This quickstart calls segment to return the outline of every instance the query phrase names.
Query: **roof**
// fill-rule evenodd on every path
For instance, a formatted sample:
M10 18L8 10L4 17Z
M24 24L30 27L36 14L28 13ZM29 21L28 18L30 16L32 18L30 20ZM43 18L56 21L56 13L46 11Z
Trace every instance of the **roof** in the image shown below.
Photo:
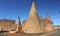
M7 19L0 19L1 22L1 20L6 21L4 20L9 21L7 20L11 21L15 21L17 20Z
M54 27L55 27L59 26L60 28L60 25L54 25Z

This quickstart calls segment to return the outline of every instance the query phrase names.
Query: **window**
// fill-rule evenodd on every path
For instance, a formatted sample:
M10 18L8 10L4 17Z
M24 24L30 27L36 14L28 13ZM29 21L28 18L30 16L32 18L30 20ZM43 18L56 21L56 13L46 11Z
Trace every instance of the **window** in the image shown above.
M8 26L10 24L3 24L3 26Z
M13 28L11 28L10 31L15 31L15 29Z

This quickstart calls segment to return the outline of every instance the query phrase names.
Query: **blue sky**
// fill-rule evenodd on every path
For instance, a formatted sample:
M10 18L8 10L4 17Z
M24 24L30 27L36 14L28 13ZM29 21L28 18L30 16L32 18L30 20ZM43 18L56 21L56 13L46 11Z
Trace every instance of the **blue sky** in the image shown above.
M36 6L38 15L43 17L44 18L45 18L47 13L49 14L52 21L53 21L54 25L60 25L60 13L58 13L60 10L60 0L0 0L0 19L4 18L2 19L6 18L4 19L11 19L16 20L18 17L19 15L20 17L21 22L28 18L29 13L31 5L33 1L36 2Z

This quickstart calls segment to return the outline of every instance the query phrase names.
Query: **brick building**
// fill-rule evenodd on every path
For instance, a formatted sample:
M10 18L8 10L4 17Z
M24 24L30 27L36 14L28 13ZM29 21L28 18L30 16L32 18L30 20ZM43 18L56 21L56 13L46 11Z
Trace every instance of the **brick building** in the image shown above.
M21 25L19 17L18 16L18 20L14 20L6 19L0 19L0 31L20 31L18 30L22 28L20 28L21 26Z
M54 29L60 30L60 25L56 25L55 24Z

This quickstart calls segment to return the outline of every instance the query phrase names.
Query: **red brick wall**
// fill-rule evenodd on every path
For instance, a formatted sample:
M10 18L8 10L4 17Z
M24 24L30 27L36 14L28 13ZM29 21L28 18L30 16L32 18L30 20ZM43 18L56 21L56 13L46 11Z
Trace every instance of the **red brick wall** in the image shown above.
M7 31L11 28L15 28L16 30L17 25L15 25L15 20L7 20L3 19L5 20L0 20L0 28L4 29L3 30L3 31Z

